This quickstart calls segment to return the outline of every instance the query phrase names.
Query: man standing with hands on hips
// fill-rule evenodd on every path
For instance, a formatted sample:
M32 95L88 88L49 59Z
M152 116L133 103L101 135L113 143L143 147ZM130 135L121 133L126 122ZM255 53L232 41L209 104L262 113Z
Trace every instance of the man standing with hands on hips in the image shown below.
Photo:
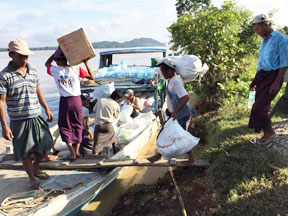
M14 151L14 156L16 161L22 161L24 168L30 179L30 189L38 189L40 185L36 178L44 179L48 179L49 175L39 169L39 164L44 154L53 147L53 140L47 123L41 115L40 103L44 109L49 121L53 121L53 116L48 107L42 92L39 86L39 81L36 69L28 63L29 55L36 55L30 50L25 42L21 40L14 40L9 43L9 55L12 59L6 67L0 72L0 118L3 137L8 140L12 140ZM5 100L10 121L10 128L8 125L6 119Z
M265 145L273 141L276 134L272 127L272 123L268 113L271 102L275 97L281 88L283 81L285 72L288 66L288 37L276 31L271 27L271 23L265 14L261 14L253 18L253 28L256 33L263 38L260 48L258 59L257 72L250 86L250 90L256 90L255 102L252 108L248 127L253 129L259 133L262 129L263 133L263 137L256 142L260 145Z

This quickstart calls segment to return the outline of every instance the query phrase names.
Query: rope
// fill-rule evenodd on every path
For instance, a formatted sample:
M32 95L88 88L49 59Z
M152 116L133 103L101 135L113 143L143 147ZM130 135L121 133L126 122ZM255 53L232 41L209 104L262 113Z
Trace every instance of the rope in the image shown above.
M180 190L178 186L173 172L173 169L170 165L169 170L170 174L172 179L175 186L175 187L179 201L182 211L183 216L187 216L187 214L184 203L183 199L181 195Z
M64 190L46 188L46 189L39 188L39 190L35 190L17 193L14 194L6 198L1 204L0 208L0 212L5 215L14 215L18 213L37 206L38 205L50 196L50 195L53 196L53 193L64 193Z

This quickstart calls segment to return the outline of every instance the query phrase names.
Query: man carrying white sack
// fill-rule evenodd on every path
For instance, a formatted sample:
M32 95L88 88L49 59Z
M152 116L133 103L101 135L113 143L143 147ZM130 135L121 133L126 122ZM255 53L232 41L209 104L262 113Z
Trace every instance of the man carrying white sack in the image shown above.
M175 70L176 66L174 61L170 58L166 58L161 60L157 65L160 69L165 79L168 80L168 87L167 89L168 93L167 102L168 108L166 111L167 116L170 118L176 119L180 125L184 130L187 130L190 120L191 115L189 103L189 97L184 87L184 84L180 77L177 76ZM188 162L195 165L195 161L191 149L188 153ZM155 162L161 158L161 154L160 153L147 159L151 162Z

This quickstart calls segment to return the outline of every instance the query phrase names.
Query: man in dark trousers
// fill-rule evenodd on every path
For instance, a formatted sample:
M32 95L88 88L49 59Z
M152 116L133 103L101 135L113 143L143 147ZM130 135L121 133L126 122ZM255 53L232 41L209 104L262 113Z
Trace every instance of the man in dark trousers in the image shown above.
M271 27L271 23L265 14L261 14L253 18L253 28L255 32L263 38L260 48L258 59L257 72L250 86L250 90L256 90L256 95L255 102L252 108L248 127L254 129L257 133L263 131L263 136L257 142L258 144L263 145L267 144L272 141L276 134L272 127L271 119L268 114L271 102L275 97L279 91L283 83L284 75L288 65L288 40L286 36L276 31Z

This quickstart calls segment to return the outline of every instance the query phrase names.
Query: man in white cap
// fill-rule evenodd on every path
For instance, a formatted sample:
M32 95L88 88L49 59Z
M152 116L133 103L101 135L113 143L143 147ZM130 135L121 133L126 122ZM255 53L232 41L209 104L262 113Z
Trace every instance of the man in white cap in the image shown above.
M285 72L288 66L288 40L286 36L274 30L271 26L271 22L265 14L261 14L254 17L253 21L253 28L255 32L263 38L260 48L258 59L257 72L250 86L250 90L256 90L256 95L255 102L252 108L248 127L253 129L257 132L263 131L263 137L257 141L258 144L263 145L267 144L272 141L276 135L275 131L273 130L271 120L268 114L271 102L275 97L279 91L283 83Z
M48 117L48 121L53 121L53 116L48 107L42 92L39 86L39 81L36 69L27 63L30 55L35 55L28 47L24 41L20 40L14 40L9 43L9 55L12 59L6 67L0 72L0 118L2 129L2 134L5 139L12 140L14 151L15 161L22 161L24 168L30 179L31 189L37 189L40 185L36 178L45 179L49 178L49 175L39 169L39 164L44 154L53 147L53 140L47 123L41 115L40 103L44 109ZM10 121L10 128L8 125L6 119L5 100Z
M131 105L133 107L133 111L131 115L132 118L134 118L138 116L141 109L140 104L140 99L134 95L134 91L132 89L128 89L125 94L126 100L125 102L129 105Z

